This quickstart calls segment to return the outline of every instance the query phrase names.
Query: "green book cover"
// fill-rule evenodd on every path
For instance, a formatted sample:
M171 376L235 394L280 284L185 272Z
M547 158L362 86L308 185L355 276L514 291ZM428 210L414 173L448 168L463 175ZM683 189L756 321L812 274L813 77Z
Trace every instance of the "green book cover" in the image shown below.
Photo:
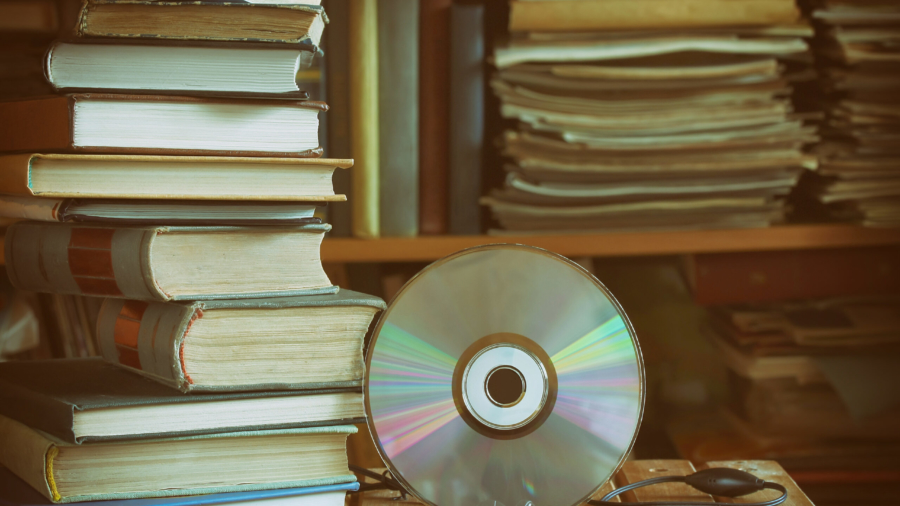
M362 395L359 388L342 388L299 391L269 391L205 394L186 394L97 358L83 359L64 359L0 363L0 414L51 435L69 444L95 441L140 439L265 429L275 429L363 422ZM266 417L266 413L254 413L252 424L239 419L234 423L200 416L200 428L193 422L190 429L167 422L153 424L148 414L160 412L140 408L171 406L187 415L192 411L217 409L232 412L263 405L258 399L271 399L272 416ZM341 402L353 404L343 409L343 418L309 421L302 411L287 419L276 415L275 410L283 406L302 406L305 400L316 405L326 402L335 402L334 398ZM112 435L84 434L76 426L76 418L87 412L103 412L114 418L116 408L122 412L121 433ZM134 431L128 431L128 420L142 414L147 421L142 425L133 425Z

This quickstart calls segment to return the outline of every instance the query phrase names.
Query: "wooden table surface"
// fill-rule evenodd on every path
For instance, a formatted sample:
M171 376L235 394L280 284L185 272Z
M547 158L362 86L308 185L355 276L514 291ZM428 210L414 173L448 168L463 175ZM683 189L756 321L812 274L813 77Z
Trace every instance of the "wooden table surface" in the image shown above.
M696 469L688 460L640 460L626 462L616 476L592 497L598 500L615 488L646 479L661 476L684 476L708 467L725 467L743 470L765 480L783 485L788 491L788 497L783 506L813 506L811 502L793 480L776 461L743 461L711 462ZM768 490L733 499L710 496L681 483L663 483L623 493L621 497L623 502L675 501L743 503L753 503L773 499L779 496L780 492ZM361 497L354 497L349 501L349 505L372 506L400 506L406 504L420 504L414 500L402 501L392 500L394 493L383 491L366 493ZM620 502L618 497L613 502Z

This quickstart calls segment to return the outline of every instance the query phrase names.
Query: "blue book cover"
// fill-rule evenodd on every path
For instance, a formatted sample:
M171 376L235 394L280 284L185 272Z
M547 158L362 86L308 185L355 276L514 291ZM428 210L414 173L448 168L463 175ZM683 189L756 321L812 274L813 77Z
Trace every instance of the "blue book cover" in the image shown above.
M239 504L243 502L317 494L321 493L345 491L349 492L358 490L360 484L354 482L334 485L257 491L214 494L194 496L167 497L161 498L101 501L72 503L79 506L191 506L225 504ZM53 504L6 468L0 465L0 506L45 506Z

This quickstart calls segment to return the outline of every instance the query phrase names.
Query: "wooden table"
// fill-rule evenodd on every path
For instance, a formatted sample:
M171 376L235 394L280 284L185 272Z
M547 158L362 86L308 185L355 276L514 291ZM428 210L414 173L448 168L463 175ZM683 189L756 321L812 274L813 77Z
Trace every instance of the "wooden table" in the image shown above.
M620 496L624 502L675 501L749 503L760 502L778 497L781 492L768 490L734 499L722 498L715 498L681 483L663 483L624 493ZM685 476L698 470L687 460L641 460L627 462L611 482L605 485L593 498L598 500L616 487L659 476ZM813 506L811 502L792 479L776 461L729 461L727 462L711 462L699 468L714 467L727 467L746 471L762 479L783 485L788 491L788 497L783 506ZM350 500L349 505L372 506L400 506L406 504L419 504L414 501L397 501L392 499L396 494L392 492L378 491L364 494L362 498L354 497ZM615 502L621 502L616 497Z

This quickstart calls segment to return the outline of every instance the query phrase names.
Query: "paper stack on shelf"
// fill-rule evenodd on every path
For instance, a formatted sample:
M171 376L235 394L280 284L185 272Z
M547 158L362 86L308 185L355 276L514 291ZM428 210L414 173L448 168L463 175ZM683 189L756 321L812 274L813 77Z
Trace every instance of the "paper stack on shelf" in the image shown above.
M711 308L707 330L728 370L730 392L726 403L716 415L690 416L670 422L669 434L682 456L698 462L726 459L776 459L799 481L813 481L803 489L833 499L821 491L822 477L831 475L833 483L859 492L859 497L876 499L900 471L896 461L900 455L900 436L896 429L900 421L900 296L889 295L834 299L822 299L793 302L720 306ZM897 488L895 480L889 488L896 494ZM825 504L848 504L839 502L821 501Z
M820 0L813 15L816 22L818 39L814 47L822 68L821 77L824 93L824 107L829 117L822 131L826 141L819 148L821 159L820 178L811 186L816 199L837 219L860 222L868 226L900 226L900 89L900 3L885 1Z
M707 17L666 17L672 13L662 2L604 2L587 0L578 2L512 1L511 40L492 55L496 71L490 84L502 103L502 117L515 121L502 137L502 151L509 159L505 186L482 200L505 230L516 231L684 229L762 227L785 220L787 196L803 171L817 167L815 158L803 152L804 146L817 140L814 126L806 124L814 115L795 112L791 96L795 83L813 78L806 38L812 34L792 0L768 2L757 10L752 1L716 2L702 7ZM628 25L615 24L630 12L634 17ZM545 8L545 17L531 12Z

